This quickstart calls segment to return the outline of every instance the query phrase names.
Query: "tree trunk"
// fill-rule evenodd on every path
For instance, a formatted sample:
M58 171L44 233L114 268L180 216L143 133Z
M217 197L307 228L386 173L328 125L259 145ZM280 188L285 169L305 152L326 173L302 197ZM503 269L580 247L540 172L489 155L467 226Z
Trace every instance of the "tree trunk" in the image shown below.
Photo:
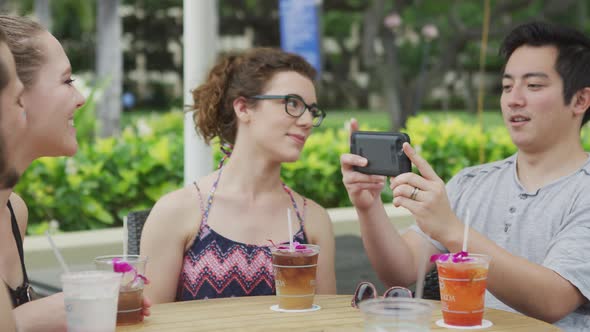
M390 124L391 130L396 131L404 127L408 116L407 112L404 112L401 106L399 91L400 75L396 67L399 64L397 56L397 47L395 44L395 36L391 31L387 30L382 33L382 37L385 54L385 62L381 66L377 66L377 70L381 75L381 79L385 104L384 107L390 115L391 125Z
M97 45L96 50L97 72L98 80L105 83L102 97L97 105L97 113L99 121L99 129L100 137L107 137L117 135L119 131L121 108L121 100L122 78L123 69L121 39L122 34L121 30L121 20L118 14L119 0L102 0L97 2L98 11L97 24Z
M50 6L51 0L34 0L34 14L40 24L44 26L50 32L52 28L52 23L51 10Z

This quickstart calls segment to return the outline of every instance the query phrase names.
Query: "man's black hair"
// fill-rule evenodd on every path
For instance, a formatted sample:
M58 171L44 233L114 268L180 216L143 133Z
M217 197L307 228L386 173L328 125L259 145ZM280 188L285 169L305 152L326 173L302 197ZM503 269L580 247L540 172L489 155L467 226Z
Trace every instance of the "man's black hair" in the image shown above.
M555 68L563 82L563 95L565 104L569 104L576 92L586 87L590 87L590 39L581 32L571 28L543 22L531 22L519 26L512 30L503 41L500 48L500 54L507 61L515 50L523 45L536 47L547 46L553 46L557 48L558 52ZM582 120L582 127L590 118L590 108L588 108L585 113Z

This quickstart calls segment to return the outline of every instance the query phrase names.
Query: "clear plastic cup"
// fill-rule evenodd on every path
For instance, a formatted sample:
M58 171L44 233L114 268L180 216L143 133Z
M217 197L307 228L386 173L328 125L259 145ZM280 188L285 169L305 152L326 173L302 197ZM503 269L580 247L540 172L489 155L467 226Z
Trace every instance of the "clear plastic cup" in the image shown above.
M299 310L312 308L315 294L317 264L320 248L320 246L307 244L299 246L305 249L298 249L292 252L289 251L288 246L271 247L272 259L275 280L276 292L279 301L278 305L280 309L289 310Z
M431 318L433 307L431 304L425 301L411 298L378 298L361 301L358 308L363 312L365 332L430 332Z
M84 271L80 272L72 272L63 274L61 278L64 295L64 302L66 310L67 330L70 332L108 332L115 331L116 327L117 305L121 275L117 273L106 271Z
M132 255L113 255L111 256L102 256L95 258L95 265L100 270L115 271L115 262L122 263L127 263L132 269L126 272L120 272L121 278L118 300L117 319L117 325L129 325L138 323L143 320L142 314L143 304L143 295L144 281L142 277L145 275L145 268L147 261L146 256Z

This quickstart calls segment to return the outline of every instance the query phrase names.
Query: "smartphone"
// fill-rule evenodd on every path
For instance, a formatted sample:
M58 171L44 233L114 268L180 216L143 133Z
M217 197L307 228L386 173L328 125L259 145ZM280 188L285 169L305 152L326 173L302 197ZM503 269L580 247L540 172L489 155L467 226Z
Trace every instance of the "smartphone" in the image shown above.
M370 174L390 176L396 176L411 171L411 162L402 150L402 146L404 142L410 143L410 138L406 133L384 132L357 131L352 133L351 137L350 150L352 154L356 154L364 157L369 161L366 167L353 167L357 171L366 174Z

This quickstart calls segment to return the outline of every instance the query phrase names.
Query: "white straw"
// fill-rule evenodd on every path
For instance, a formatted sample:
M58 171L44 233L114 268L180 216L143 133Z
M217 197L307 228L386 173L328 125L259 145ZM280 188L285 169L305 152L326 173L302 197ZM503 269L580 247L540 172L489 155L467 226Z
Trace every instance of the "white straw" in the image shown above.
M49 233L49 231L46 231L45 233L56 257L62 268L65 273L69 273L69 269L65 262L65 261L52 239Z
M290 208L287 209L287 214L289 239L289 248L290 252L294 252L293 239L292 224Z
M462 251L465 252L467 251L468 238L470 217L469 210L466 210L466 214L464 222L464 229L463 240Z
M123 219L123 256L126 259L128 251L128 228L127 217L126 215Z

